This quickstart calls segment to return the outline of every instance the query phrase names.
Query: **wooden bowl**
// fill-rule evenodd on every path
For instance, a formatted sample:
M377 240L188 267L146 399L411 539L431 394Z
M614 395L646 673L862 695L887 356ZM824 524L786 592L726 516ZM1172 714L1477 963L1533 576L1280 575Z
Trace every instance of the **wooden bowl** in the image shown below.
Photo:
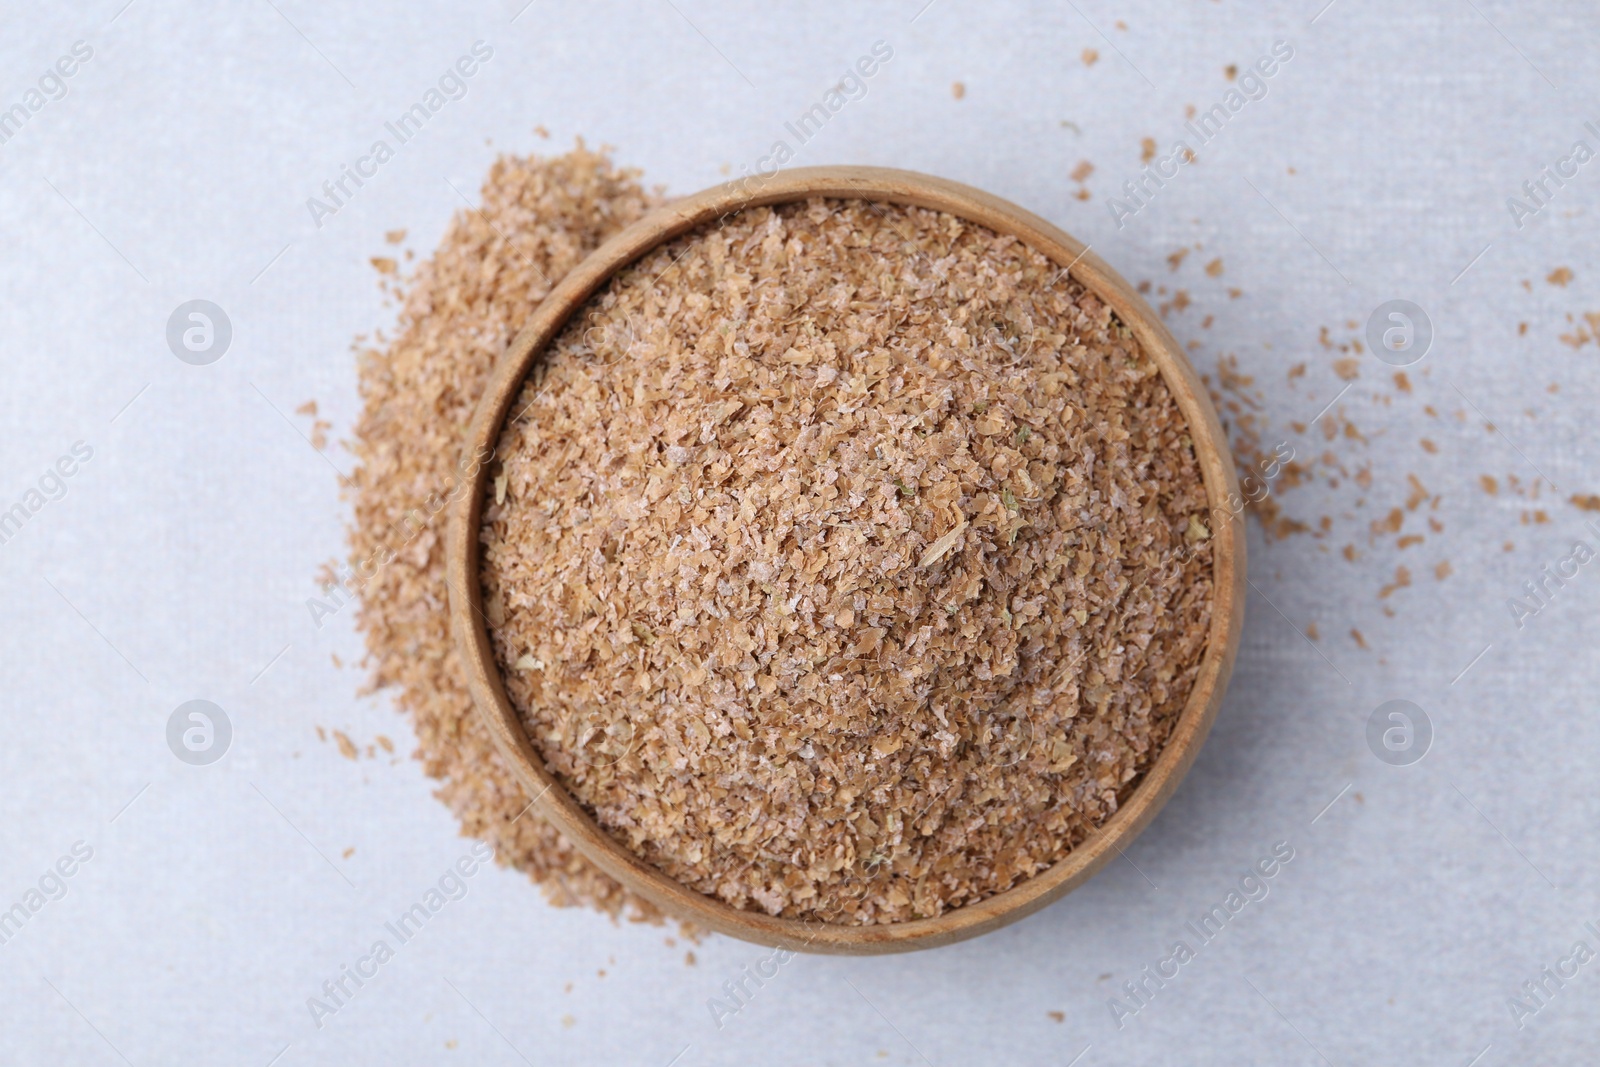
M906 171L864 167L816 167L720 185L659 208L604 243L554 288L499 360L466 434L463 470L476 470L469 486L450 503L447 568L452 623L468 686L494 742L543 817L565 834L582 854L624 886L674 916L742 939L793 950L851 954L875 954L938 946L981 934L1027 916L1080 885L1132 841L1170 798L1198 752L1215 718L1235 656L1243 617L1245 562L1244 527L1230 501L1239 502L1237 481L1227 442L1206 392L1171 334L1133 288L1081 243L1044 220L1006 201L958 183ZM1020 240L1057 263L1112 308L1155 362L1188 424L1211 505L1214 561L1214 596L1207 648L1190 697L1163 750L1119 810L1065 858L1009 890L931 918L876 925L844 925L779 918L734 907L683 885L638 857L604 831L545 767L507 696L482 613L479 535L489 464L471 461L492 452L529 369L572 316L617 272L669 240L744 209L816 197L880 201L940 210Z

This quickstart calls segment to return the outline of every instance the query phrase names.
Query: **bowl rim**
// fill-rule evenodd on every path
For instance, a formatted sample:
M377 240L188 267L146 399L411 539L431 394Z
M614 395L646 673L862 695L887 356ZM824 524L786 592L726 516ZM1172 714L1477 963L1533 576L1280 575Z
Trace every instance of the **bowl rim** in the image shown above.
M543 816L601 870L669 915L748 941L799 952L877 954L940 946L990 931L1030 915L1085 882L1142 831L1173 795L1214 723L1237 652L1245 602L1245 540L1241 513L1228 502L1241 500L1232 455L1207 391L1176 340L1137 291L1081 242L1040 217L980 189L916 172L878 167L827 166L801 168L727 182L659 207L604 242L555 285L496 363L464 436L460 490L449 501L446 558L450 621L468 689L495 746ZM1016 238L1051 259L1112 308L1156 364L1186 421L1208 494L1213 546L1213 599L1206 648L1192 691L1163 749L1116 813L1058 862L1007 890L935 917L872 925L844 925L777 917L736 908L679 883L613 839L545 768L505 691L482 607L480 526L492 457L506 418L532 364L578 310L616 274L667 241L743 210L819 197L884 202L935 209Z

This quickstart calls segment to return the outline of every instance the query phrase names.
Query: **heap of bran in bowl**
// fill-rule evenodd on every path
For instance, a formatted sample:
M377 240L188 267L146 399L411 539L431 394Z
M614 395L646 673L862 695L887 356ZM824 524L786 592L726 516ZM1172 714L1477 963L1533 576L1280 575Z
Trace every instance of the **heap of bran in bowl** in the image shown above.
M1207 643L1211 554L1193 538L1208 502L1187 426L1158 369L1104 302L1024 243L936 210L819 198L740 211L663 245L614 274L537 357L495 445L481 523L483 608L505 689L544 765L607 833L676 881L734 907L792 919L869 924L928 918L1002 892L1057 862L1117 810L1120 792L1150 763L1185 704Z

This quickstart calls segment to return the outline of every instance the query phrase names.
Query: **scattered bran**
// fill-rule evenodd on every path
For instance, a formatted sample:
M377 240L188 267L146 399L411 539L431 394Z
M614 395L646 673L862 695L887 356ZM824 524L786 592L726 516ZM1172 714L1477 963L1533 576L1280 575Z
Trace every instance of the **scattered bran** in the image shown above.
M351 446L359 461L348 488L354 511L349 557L361 603L356 621L365 638L373 688L387 688L414 726L425 771L442 782L437 794L461 820L463 832L493 844L500 860L528 873L556 905L589 904L615 915L659 920L659 913L594 868L528 807L529 800L491 745L462 680L447 618L443 515L436 503L456 488L462 436L496 358L550 288L604 239L636 219L657 201L635 178L580 146L559 158L499 159L484 180L481 208L458 212L438 248L407 283L396 338L359 350L359 386L364 406Z

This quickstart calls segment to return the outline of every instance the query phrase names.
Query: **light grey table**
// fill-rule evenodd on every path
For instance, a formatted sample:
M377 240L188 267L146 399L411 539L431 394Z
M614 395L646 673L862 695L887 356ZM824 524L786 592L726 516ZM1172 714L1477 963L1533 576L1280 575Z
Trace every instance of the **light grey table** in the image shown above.
M1600 951L1595 625L1600 565L1584 565L1533 615L1507 604L1596 531L1567 499L1600 490L1591 415L1600 403L1600 349L1582 315L1600 310L1600 264L1593 252L1600 162L1576 163L1575 141L1600 152L1600 17L1590 5L1496 0L1143 3L782 5L756 17L712 0L557 5L546 0L391 6L103 0L6 12L0 66L0 507L24 506L0 547L5 617L0 850L0 934L0 1062L23 1064L582 1063L1495 1064L1587 1062L1599 1051L1600 963L1578 963L1574 943ZM499 151L558 150L580 134L681 193L753 166L875 41L894 55L791 161L905 166L980 185L1058 221L1129 277L1190 298L1168 321L1205 372L1231 354L1260 397L1263 441L1314 459L1327 447L1311 419L1330 401L1363 435L1332 443L1344 477L1273 491L1288 515L1332 530L1266 542L1252 521L1250 606L1238 667L1215 732L1178 796L1134 848L1087 887L1025 923L971 943L901 958L796 958L720 1028L707 1003L762 950L725 939L670 944L671 931L551 908L515 873L484 870L319 1028L306 1005L469 848L412 760L408 728L383 699L357 697L359 642L348 611L314 627L305 606L318 564L341 552L340 449L318 456L294 407L315 397L338 437L358 411L350 339L393 320L368 263L394 227L425 253ZM479 40L492 52L452 99L330 216L306 205ZM1400 298L1422 307L1435 335L1403 394L1373 353L1342 353L1378 306ZM232 731L222 760L191 766L168 748L169 717L197 698L222 707ZM1368 746L1368 718L1387 700L1413 701L1432 727L1425 757L1397 767ZM168 347L168 317L191 299L220 307L232 332L222 359L194 366ZM1198 155L1135 211L1115 205L1148 137ZM1208 942L1189 931L1274 846L1294 855ZM1408 474L1430 493L1397 534L1370 530L1408 496ZM1294 53L1259 82L1230 81L1283 41ZM364 750L352 763L316 727L346 731ZM1184 126L1189 105L1216 116L1203 140ZM397 739L401 757L364 755L378 733ZM1152 980L1181 938L1194 957ZM1402 564L1413 584L1378 599Z

